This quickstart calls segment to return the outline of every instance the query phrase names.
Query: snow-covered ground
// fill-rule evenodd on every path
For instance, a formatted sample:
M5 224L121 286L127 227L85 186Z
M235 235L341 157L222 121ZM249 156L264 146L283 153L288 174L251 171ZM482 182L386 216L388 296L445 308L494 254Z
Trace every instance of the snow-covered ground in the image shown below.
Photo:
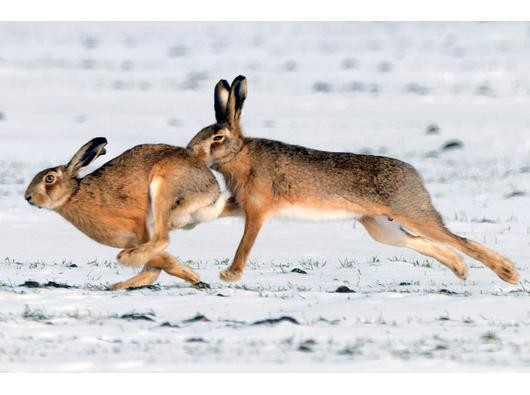
M510 23L404 23L246 23L0 24L0 322L0 371L527 371L530 366L530 73L530 24ZM108 137L108 152L92 169L134 144L160 142L185 145L195 132L213 121L213 85L221 78L231 79L238 74L246 75L250 86L243 122L247 133L323 149L384 154L410 162L420 170L448 226L457 233L486 244L515 261L523 279L518 287L505 284L481 264L466 258L471 274L464 284L439 263L410 251L384 246L371 240L361 227L350 222L309 223L271 220L261 232L242 281L227 286L217 276L232 257L244 227L240 219L221 219L187 231L173 232L169 251L189 263L212 288L200 291L164 274L152 289L112 292L105 285L131 277L133 270L116 265L117 250L93 242L56 214L28 206L22 193L33 175L44 167L66 162L77 148L94 136ZM339 286L348 286L354 293L335 293ZM453 149L443 149L445 144L458 140Z

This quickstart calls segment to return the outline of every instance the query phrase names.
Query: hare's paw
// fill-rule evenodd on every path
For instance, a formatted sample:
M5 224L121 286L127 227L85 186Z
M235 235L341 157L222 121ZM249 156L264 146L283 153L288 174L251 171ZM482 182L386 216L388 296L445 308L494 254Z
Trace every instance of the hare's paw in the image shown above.
M110 285L107 287L111 290L116 290L127 289L128 287L127 282L125 281L123 282L118 282Z
M233 270L228 269L221 272L220 275L221 280L222 280L226 282L233 282L238 281L241 277L243 272L239 271Z
M517 270L513 264L509 263L510 264L505 264L501 267L495 270L495 271L500 278L505 281L511 284L517 284L519 281L519 274Z
M117 257L118 262L123 265L126 266L138 265L147 262L148 259L144 256L143 251L139 248L128 248L130 249L125 249L120 252Z
M463 262L462 264L454 265L451 269L456 276L460 279L465 281L467 279L468 275L468 267Z

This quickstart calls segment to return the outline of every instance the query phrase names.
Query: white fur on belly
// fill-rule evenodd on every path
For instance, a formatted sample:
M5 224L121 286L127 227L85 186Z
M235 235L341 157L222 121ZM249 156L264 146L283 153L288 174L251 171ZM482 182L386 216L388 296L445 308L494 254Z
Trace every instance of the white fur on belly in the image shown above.
M209 205L197 208L198 209L192 208L191 211L184 212L180 211L174 211L171 215L170 223L172 229L178 228L191 229L200 223L214 220L221 214L225 206L226 202L232 195L226 191L221 193L220 193L216 201Z
M349 220L354 219L358 219L362 217L361 214L353 212L341 210L319 210L312 208L297 205L293 205L281 209L275 213L275 216L285 218L302 220L317 221Z

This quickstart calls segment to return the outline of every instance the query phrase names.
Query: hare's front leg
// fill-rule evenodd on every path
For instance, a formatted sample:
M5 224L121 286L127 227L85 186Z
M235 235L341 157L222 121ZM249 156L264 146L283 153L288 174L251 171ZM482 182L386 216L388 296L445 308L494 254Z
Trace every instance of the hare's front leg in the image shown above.
M171 208L174 202L171 186L167 178L161 174L157 176L156 171L149 186L149 195L150 203L148 215L146 220L150 233L150 239L146 242L136 247L122 250L118 255L117 259L122 264L128 266L141 264L148 261L153 257L160 254L169 245L169 221Z
M233 282L240 279L248 258L249 253L261 228L267 217L263 211L257 209L255 210L247 210L246 213L244 233L234 258L232 265L227 270L220 272L220 278L224 281L229 282Z
M159 276L161 269L150 265L146 264L143 268L141 272L129 279L125 281L116 283L109 286L110 288L114 290L131 288L135 288L149 285L153 284Z

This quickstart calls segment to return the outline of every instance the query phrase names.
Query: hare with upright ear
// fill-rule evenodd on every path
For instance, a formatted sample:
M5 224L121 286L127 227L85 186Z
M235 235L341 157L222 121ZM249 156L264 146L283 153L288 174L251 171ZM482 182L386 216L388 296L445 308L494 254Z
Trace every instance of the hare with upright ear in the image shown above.
M82 178L78 178L79 171L105 152L106 138L99 137L91 140L78 151L67 164L45 169L35 176L26 190L25 197L30 204L54 210L91 238L100 243L123 249L118 256L118 262L127 266L144 264L143 270L137 275L125 281L112 285L113 290L148 285L156 281L161 270L195 284L200 284L199 276L186 266L181 265L176 258L164 252L169 242L169 230L179 228L191 228L199 222L215 219L223 212L228 193L220 193L217 181L207 166L184 148L161 144L146 144L133 147Z
M240 118L247 91L246 79L239 75L230 86L224 79L215 86L215 112L217 123L203 129L187 144L196 156L223 175L226 183L245 215L244 233L231 266L220 274L225 281L234 281L240 278L252 246L264 222L273 214L301 219L322 220L357 219L375 240L394 246L407 247L438 260L463 280L467 277L468 269L462 258L451 248L455 248L480 261L505 281L516 284L519 275L512 262L477 242L455 235L445 227L441 217L434 207L420 175L411 165L398 160L386 157L337 152L326 152L266 139L244 137L242 131Z

